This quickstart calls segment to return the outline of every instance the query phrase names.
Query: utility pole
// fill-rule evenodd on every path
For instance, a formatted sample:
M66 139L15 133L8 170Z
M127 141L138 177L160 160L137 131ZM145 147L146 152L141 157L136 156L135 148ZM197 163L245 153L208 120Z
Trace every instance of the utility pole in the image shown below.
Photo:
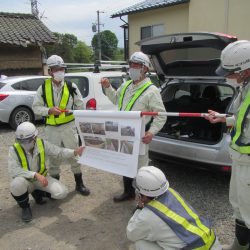
M33 15L35 15L38 19L39 17L39 13L37 0L30 0L31 4L31 11Z
M101 53L102 55L101 50L101 41L100 26L100 15L99 17L100 12L98 9L97 14L97 20L98 30L97 28L98 34L98 53L99 57L98 55L99 61L101 61Z

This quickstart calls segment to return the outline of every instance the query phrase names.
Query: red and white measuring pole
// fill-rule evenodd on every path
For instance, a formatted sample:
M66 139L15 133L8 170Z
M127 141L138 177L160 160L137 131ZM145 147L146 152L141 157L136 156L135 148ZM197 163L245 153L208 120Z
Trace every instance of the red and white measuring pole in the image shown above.
M191 113L175 112L141 112L141 116L145 116L143 115L150 116L165 116L182 117L204 117L209 115L209 113ZM227 114L217 114L214 116L219 118L223 117L229 117L229 115Z

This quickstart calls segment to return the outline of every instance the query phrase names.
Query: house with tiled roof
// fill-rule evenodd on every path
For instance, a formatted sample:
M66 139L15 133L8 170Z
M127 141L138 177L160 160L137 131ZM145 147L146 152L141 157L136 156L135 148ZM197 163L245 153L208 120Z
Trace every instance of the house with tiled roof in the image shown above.
M124 42L125 52L127 49L127 56L140 49L136 43L142 39L155 36L183 32L197 32L202 31L215 32L219 32L234 35L238 37L238 39L245 39L250 40L250 29L247 28L247 24L250 23L250 17L249 13L250 5L250 0L167 0L146 0L121 10L119 10L111 15L111 18L119 18L124 21ZM128 17L126 22L124 16Z
M0 73L8 76L12 75L29 74L44 74L45 68L44 61L45 63L45 54L44 45L54 44L56 42L56 38L50 30L44 25L42 21L35 16L31 14L10 13L6 13L0 12Z

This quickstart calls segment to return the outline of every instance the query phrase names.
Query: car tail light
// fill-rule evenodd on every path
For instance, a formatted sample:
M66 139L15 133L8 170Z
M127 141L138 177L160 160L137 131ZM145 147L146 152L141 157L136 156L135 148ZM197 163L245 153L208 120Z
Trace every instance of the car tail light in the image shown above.
M225 172L230 172L231 170L231 166L223 166L222 165L221 170Z
M86 107L86 109L91 110L96 110L96 101L93 97L93 99L91 99L87 102Z
M7 94L0 94L0 101L2 101L10 95Z

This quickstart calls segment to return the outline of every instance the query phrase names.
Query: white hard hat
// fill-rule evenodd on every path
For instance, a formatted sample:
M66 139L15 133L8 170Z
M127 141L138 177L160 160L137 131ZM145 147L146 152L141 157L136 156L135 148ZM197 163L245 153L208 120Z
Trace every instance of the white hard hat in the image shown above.
M57 55L54 55L50 56L47 60L47 64L49 68L55 67L58 68L66 68L66 64L65 66L63 59L59 56Z
M143 65L149 68L150 66L150 61L148 56L142 52L136 52L132 54L130 58L129 63L138 63Z
M163 172L159 169L153 166L146 166L140 168L137 174L135 183L136 187L137 190L142 194L149 197L156 197L161 195L167 191L169 187L169 183L166 178Z
M250 41L246 40L241 40L229 44L229 45L224 48L221 54L221 65L217 68L216 73L217 75L226 76L234 73L238 73L245 70L250 68Z
M34 138L38 134L38 130L36 128L32 123L28 122L24 122L19 125L18 126L15 133L16 139L21 142L24 142Z

